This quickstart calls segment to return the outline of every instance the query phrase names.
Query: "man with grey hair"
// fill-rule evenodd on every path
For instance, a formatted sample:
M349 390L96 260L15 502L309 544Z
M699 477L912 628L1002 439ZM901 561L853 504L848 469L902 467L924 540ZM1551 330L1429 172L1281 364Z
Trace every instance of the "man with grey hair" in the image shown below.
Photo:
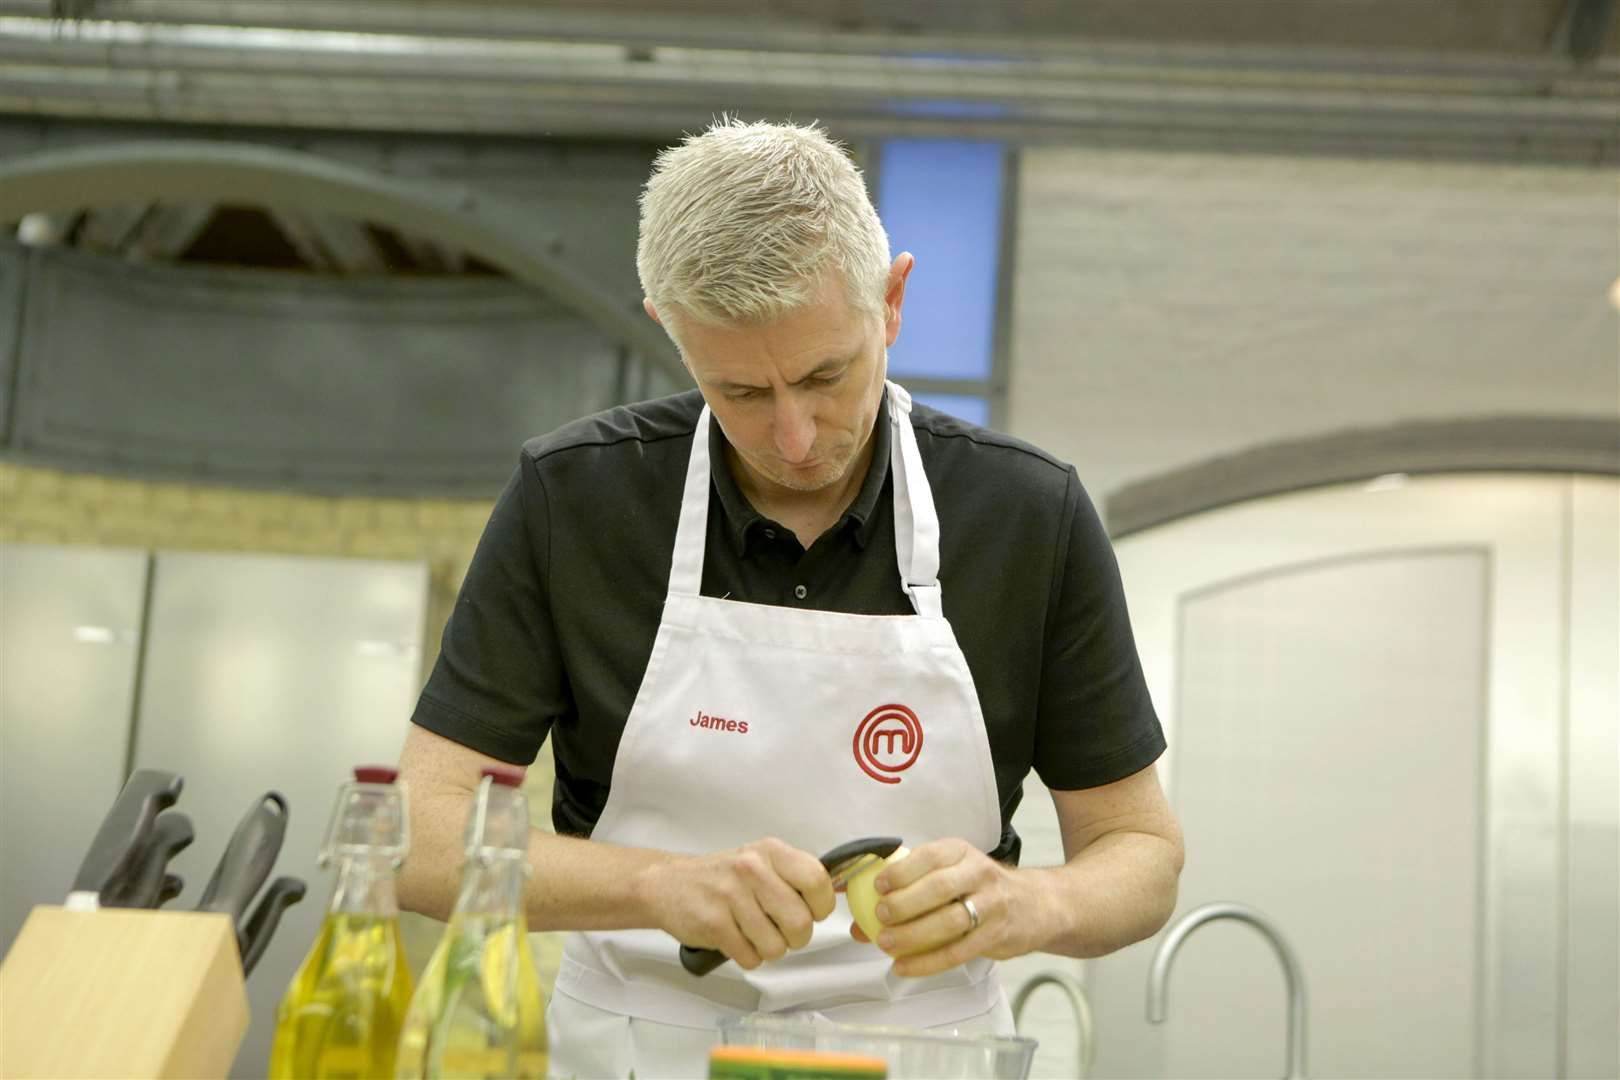
M486 764L529 764L549 735L556 764L555 833L533 832L525 903L531 928L571 930L550 1012L554 1075L702 1076L717 1022L750 1011L815 1013L846 1021L1007 1033L1012 1023L993 962L1037 951L1096 957L1153 934L1173 910L1183 845L1153 768L1165 745L1139 666L1112 550L1073 469L1029 445L924 407L885 377L914 258L894 256L856 168L818 128L724 121L660 155L643 194L638 262L647 313L669 333L698 389L586 418L527 444L474 557L405 745L401 773L412 786L413 851L400 885L404 905L442 917L452 908L465 806ZM903 837L910 849L876 875L875 943L853 921L816 853L873 833ZM1012 817L1032 767L1052 792L1067 861L1048 868L1021 868ZM676 943L723 953L711 974L683 964Z

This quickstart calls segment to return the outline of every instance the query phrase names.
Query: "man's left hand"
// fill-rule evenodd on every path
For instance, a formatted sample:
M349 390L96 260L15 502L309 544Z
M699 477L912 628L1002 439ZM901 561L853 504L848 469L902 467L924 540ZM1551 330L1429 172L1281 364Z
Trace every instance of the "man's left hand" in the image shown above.
M1020 879L1019 870L996 862L964 840L953 838L925 843L880 872L873 883L879 896L877 915L885 927L876 944L896 959L895 972L904 977L922 977L945 971L980 956L1004 960L1033 951L1038 917L1038 894L1032 882ZM856 924L850 930L857 941L869 940ZM978 919L976 927L965 901L970 900Z

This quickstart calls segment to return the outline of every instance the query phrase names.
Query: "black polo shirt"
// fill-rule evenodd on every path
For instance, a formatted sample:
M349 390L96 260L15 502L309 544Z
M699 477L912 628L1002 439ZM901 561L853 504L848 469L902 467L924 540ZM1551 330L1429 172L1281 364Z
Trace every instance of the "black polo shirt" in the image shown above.
M443 634L441 652L413 715L414 723L493 757L526 766L550 735L557 772L552 818L557 831L587 836L606 803L619 738L645 672L666 593L685 471L702 398L691 391L585 418L524 444L515 474L496 503ZM1156 760L1166 746L1138 661L1114 553L1074 469L1025 443L918 404L910 415L940 520L943 606L975 682L986 723L1004 822L999 855L1016 861L1018 842L1009 825L1030 768L1052 789L1093 788L1133 774ZM871 469L843 519L805 550L790 530L760 515L743 496L729 470L721 426L711 423L712 481L702 592L739 601L863 614L913 614L897 569L886 410L880 410ZM738 778L760 783L767 798L769 777Z

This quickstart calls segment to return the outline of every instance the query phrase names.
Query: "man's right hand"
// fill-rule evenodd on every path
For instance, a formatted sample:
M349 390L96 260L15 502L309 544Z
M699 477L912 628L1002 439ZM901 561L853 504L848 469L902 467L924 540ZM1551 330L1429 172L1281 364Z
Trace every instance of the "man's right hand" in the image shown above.
M774 838L766 838L732 849L707 855L678 857L644 868L639 885L646 901L659 915L660 927L685 945L717 949L749 971L809 943L814 923L826 918L836 907L831 878L817 857Z

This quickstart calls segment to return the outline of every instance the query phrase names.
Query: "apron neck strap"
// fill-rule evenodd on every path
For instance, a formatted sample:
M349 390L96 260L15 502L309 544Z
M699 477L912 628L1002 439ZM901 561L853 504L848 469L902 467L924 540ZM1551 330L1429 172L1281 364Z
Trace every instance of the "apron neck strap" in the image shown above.
M902 387L887 382L888 420L892 426L890 469L893 483L896 553L902 587L920 616L942 617L942 603L939 582L939 522L910 419L911 397ZM700 596L713 468L710 451L711 410L705 404L698 418L687 468L669 582L669 595Z
M891 442L891 467L897 560L902 587L920 616L942 618L942 596L938 580L940 529L930 485L922 464L914 430L910 421L911 398L908 392L891 381L886 383L890 417L893 427Z

